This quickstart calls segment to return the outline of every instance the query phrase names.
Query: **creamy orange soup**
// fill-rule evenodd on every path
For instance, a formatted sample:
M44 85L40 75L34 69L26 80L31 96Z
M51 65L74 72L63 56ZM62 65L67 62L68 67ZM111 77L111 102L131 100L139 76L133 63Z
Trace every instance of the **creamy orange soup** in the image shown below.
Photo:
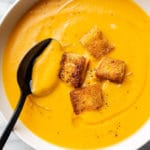
M150 117L150 97L149 93L150 85L150 62L150 20L146 13L133 2L129 0L110 0L69 0L41 0L20 19L10 36L4 53L3 64L3 79L6 92L10 105L14 108L19 100L20 92L16 78L16 74L19 63L28 50L37 42L50 37L57 39L61 43L61 47L57 42L53 42L36 61L33 71L32 80L32 87L33 95L28 96L25 106L21 115L21 119L25 126L38 136L49 142L63 147L72 148L98 148L112 145L121 141L135 133ZM105 35L115 46L115 49L107 55L125 61L127 66L127 70L124 82L121 84L116 84L109 81L105 81L101 83L105 102L102 108L97 111L83 113L79 115L74 114L70 99L69 94L73 87L61 81L58 77L58 73L61 57L64 52L72 52L90 57L91 62L90 67L92 68L98 61L89 55L86 49L79 42L82 36L90 30L94 25L98 26Z

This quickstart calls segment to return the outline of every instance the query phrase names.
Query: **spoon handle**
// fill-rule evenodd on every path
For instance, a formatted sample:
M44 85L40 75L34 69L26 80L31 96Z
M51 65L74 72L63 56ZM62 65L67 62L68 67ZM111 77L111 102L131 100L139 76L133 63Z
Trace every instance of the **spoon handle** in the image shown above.
M24 105L25 101L26 98L28 94L22 92L20 98L20 99L12 116L2 135L0 138L0 150L2 150L11 132L12 131L17 120Z

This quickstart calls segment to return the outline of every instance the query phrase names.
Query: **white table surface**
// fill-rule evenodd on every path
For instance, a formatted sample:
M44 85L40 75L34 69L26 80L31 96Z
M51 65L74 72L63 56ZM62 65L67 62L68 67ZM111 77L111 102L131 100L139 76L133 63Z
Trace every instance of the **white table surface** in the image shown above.
M34 150L28 146L20 140L17 136L12 133L7 143L4 148L4 150ZM15 1L16 0L0 0L0 20L1 18L8 9ZM6 121L5 123L4 121L1 114L0 115L0 136L3 130L6 125Z

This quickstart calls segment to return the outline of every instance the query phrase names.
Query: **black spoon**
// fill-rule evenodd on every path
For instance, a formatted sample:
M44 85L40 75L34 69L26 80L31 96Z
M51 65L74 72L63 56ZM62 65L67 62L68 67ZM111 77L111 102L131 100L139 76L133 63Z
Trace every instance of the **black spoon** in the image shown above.
M19 66L17 74L17 79L21 92L21 94L20 99L12 116L1 137L0 138L0 150L2 150L10 134L13 129L16 122L21 112L25 102L27 96L32 93L31 90L30 84L31 80L32 70L34 63L35 59L40 55L52 40L53 39L46 39L37 44L32 48L29 51L22 60Z

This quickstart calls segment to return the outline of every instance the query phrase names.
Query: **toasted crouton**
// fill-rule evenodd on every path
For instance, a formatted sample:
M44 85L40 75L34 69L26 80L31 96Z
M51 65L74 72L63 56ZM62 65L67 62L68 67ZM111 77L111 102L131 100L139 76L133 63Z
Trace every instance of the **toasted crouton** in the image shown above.
M99 58L108 53L114 48L104 36L102 32L101 32L97 26L94 26L89 32L82 37L80 41L81 43L91 54L92 55L96 58L98 59Z
M61 64L60 62L61 68L60 66L59 78L64 81L72 85L76 88L80 87L84 79L84 77L88 62L85 57L81 56L77 54L71 53L64 53L62 57Z
M77 114L77 115L85 111L92 111L97 110L101 107L103 103L103 99L102 92L101 88L99 84L95 84L93 85L89 85L91 86L84 87L77 89L74 90L70 92L70 96L72 104L75 114Z
M125 62L120 60L115 59L108 57L104 57L101 61L96 71L96 76L101 79L104 79L109 80L113 82L120 83L122 83L123 80L125 75Z

